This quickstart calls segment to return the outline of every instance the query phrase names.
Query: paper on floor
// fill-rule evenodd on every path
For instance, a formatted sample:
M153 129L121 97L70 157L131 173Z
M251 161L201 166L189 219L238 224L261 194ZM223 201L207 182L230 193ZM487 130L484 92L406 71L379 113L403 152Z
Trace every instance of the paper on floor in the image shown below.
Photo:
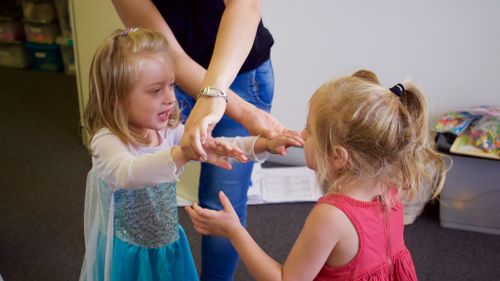
M322 194L320 189L316 182L314 172L306 167L290 167L268 168L263 168L259 165L255 165L252 177L252 185L249 189L248 194L248 204L262 204L269 203L292 202L312 202L317 201Z

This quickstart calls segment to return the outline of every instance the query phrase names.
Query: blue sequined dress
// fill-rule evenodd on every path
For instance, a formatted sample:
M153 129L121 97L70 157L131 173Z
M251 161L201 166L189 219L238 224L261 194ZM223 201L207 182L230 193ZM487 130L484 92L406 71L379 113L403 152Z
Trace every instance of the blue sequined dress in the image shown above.
M88 175L87 184L86 205L90 205L85 214L86 253L80 280L111 280L115 281L158 280L198 280L196 269L184 231L178 223L178 218L176 200L176 183L166 183L137 190L119 189L113 192L111 188L92 171Z
M170 154L171 148L179 143L184 127L180 125L174 128L167 128L156 132L161 141L158 146L138 146L125 143L108 129L104 127L94 135L91 142L92 160L92 168L87 177L84 219L85 253L80 280L91 281L131 281L198 280L197 273L185 234L178 222L176 198L176 182L182 169L177 168Z
M176 182L183 168L177 168L170 153L172 147L179 144L183 131L183 125L174 128L157 131L161 141L159 145L154 147L126 144L108 129L104 128L98 131L92 139L91 145L93 166L87 177L84 220L85 245L86 249L80 281L136 281L199 280L186 236L178 221L176 198ZM223 139L230 142L243 150L248 158L261 161L268 157L266 153L254 155L254 147L257 137Z

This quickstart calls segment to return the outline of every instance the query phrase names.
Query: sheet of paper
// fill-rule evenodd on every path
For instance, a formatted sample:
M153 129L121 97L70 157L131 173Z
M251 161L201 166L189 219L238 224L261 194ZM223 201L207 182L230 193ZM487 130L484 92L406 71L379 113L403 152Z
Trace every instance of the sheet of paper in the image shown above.
M278 203L283 202L315 202L322 194L320 189L316 182L314 172L306 167L291 167L269 168L263 168L256 166L252 175L252 185L249 189L248 194L248 204Z
M293 202L315 202L322 194L320 189L316 183L315 176L313 171L304 166L296 167L262 168L259 163L255 163L251 178L252 184L249 188L248 193L248 205L272 203ZM199 164L194 168L187 164L185 171L181 177L181 181L178 185L177 194L177 206L183 206L190 205L194 202L198 202L198 189L197 185L199 174Z

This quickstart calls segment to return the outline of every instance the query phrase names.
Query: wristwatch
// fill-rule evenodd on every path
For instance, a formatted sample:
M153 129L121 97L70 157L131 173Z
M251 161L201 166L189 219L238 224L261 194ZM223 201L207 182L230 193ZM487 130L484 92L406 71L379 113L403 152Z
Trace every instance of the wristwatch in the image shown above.
M225 92L218 88L212 87L209 86L202 89L201 90L199 94L197 96L197 100L200 96L217 97L223 97L225 100L227 104L228 101L228 96Z

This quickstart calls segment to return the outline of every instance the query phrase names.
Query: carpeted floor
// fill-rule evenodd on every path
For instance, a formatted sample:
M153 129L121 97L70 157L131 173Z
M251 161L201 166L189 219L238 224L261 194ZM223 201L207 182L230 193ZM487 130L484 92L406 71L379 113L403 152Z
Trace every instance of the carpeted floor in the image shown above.
M87 151L81 144L79 133L79 118L75 77L59 73L46 73L0 68L0 250L0 274L5 281L46 280L78 280L84 250L83 239L83 209L85 178L91 163ZM428 205L424 214L405 230L407 246L412 253L420 280L452 281L479 280L488 281L500 280L500 236L441 228L438 219L438 205ZM248 209L248 228L260 245L272 256L280 261L284 261L313 203L252 206ZM200 261L200 239L193 229L184 211L180 209L180 221L187 233L197 265ZM240 265L235 280L253 280L245 269Z

